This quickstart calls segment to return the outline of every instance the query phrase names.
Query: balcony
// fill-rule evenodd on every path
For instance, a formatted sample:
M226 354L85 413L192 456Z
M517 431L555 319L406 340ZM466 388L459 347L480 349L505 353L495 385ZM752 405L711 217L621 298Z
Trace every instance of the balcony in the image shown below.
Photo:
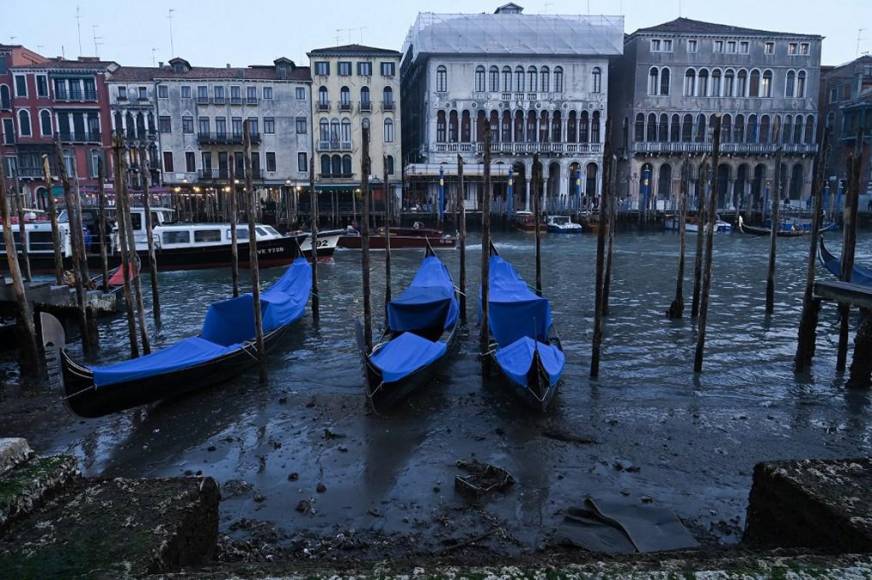
M352 143L348 141L328 140L330 141L318 141L318 151L351 151L352 147Z
M361 112L371 112L372 108L372 105L370 101L362 101L359 106L360 113Z
M233 133L229 134L224 132L211 132L207 133L198 133L197 137L199 145L243 145L243 135ZM261 144L261 133L255 133L251 134L251 145Z
M247 97L245 102L247 104L245 105L256 106L259 102L257 97Z
M233 105L242 105L242 97L240 96L232 96L230 99L230 104Z
M213 169L199 170L197 173L197 179L201 181L222 180L229 180L230 176L229 168L221 168L217 169ZM259 168L252 168L252 180L263 180L265 177L265 173L263 169ZM242 182L244 178L244 171L240 168L234 173L234 178Z
M755 155L775 154L780 147L785 154L813 154L817 152L818 148L817 144L733 143L721 143L720 153ZM699 154L711 152L712 148L712 143L695 142L691 143L685 142L635 142L630 149L636 153L690 154Z
M491 153L500 155L523 156L530 156L537 154L544 156L556 157L566 155L576 155L597 154L602 152L602 143L531 142L492 142L491 147ZM483 153L483 143L454 143L436 143L432 145L431 150L436 153Z
M341 173L337 174L331 173L319 173L319 177L322 179L350 179L354 177L354 173Z
M341 102L339 107L340 111L351 111L352 107L351 103L349 102Z
M205 105L209 104L209 97L207 96L198 95L196 98L196 103L200 105Z
M395 102L393 101L384 101L382 107L383 111L394 111L395 109Z
M21 167L19 166L16 171L16 176L19 178L35 178L39 179L44 178L44 173L42 167Z
M101 135L99 131L87 131L81 132L75 131L77 132L63 132L59 133L60 140L64 142L94 142L98 143L101 142Z
M328 101L319 101L317 105L318 111L329 111L330 109L330 102Z

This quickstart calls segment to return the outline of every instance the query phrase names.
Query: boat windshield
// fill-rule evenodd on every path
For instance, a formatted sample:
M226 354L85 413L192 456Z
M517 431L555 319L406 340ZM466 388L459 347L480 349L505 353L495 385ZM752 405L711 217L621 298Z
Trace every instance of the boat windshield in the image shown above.
M558 225L565 225L569 223L570 223L570 221L568 217L564 216L555 216L551 218L553 224Z

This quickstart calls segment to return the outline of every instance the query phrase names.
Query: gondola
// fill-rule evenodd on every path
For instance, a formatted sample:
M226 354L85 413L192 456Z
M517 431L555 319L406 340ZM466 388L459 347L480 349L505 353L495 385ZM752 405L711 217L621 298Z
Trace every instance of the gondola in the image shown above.
M841 273L842 269L841 260L832 254L826 249L823 236L820 236L819 257L823 265L828 271L839 279L841 279ZM872 287L872 269L860 266L854 265L850 282L868 287Z
M41 313L42 340L47 355L59 357L64 400L71 411L82 417L92 418L177 396L231 379L257 362L252 295L244 295L212 304L208 309L201 333L197 336L183 339L170 346L142 357L104 366L87 367L73 361L65 349L65 334L59 320L47 313ZM260 295L264 334L264 347L268 351L275 346L293 323L302 317L311 291L311 265L302 257L296 259L279 279Z
M737 223L738 230L743 233L760 236L771 236L771 229L757 226L750 226L744 223L743 217L739 215ZM811 233L810 229L791 227L791 229L782 228L775 233L779 237L799 237L807 235ZM835 228L835 224L829 224L821 229L821 232L829 231Z
M565 358L559 337L553 324L550 304L548 300L535 294L509 263L499 256L495 248L491 245L489 269L488 325L491 338L489 356L503 378L521 398L527 404L539 411L547 410L557 391L559 381L565 365Z
M384 409L393 405L420 387L429 383L440 362L444 361L454 349L459 335L459 310L457 293L448 270L435 254L433 248L428 246L423 261L410 285L386 306L386 329L370 353L366 351L362 330L358 324L358 344L363 362L367 396L375 409Z

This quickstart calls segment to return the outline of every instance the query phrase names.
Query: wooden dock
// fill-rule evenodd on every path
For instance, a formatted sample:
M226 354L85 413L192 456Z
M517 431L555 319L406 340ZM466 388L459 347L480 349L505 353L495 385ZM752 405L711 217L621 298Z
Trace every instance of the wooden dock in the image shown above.
M58 286L52 282L39 282L25 283L25 287L27 298L35 310L43 310L61 314L67 314L74 315L78 308L75 289L64 285ZM98 315L114 314L117 310L117 295L113 292L105 293L99 290L88 290L86 296L88 308ZM13 311L17 307L13 288L11 283L0 284L0 310L7 311Z
M819 281L814 284L814 299L819 302L823 300L830 301L843 305L856 306L860 311L860 323L857 329L854 346L854 352L847 386L858 388L869 388L872 384L872 287L841 281Z

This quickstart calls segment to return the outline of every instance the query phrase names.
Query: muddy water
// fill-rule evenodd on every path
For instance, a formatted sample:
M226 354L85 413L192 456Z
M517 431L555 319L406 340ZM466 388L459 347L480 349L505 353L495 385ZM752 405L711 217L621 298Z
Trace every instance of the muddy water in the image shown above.
M673 296L678 236L667 233L620 233L616 239L615 271L600 381L588 380L593 304L595 237L548 237L543 243L544 283L567 354L567 367L560 393L549 416L532 416L497 385L483 382L476 356L477 327L463 337L459 354L430 387L384 417L366 410L352 322L361 312L359 253L338 252L334 264L320 268L322 316L320 329L307 317L269 362L269 385L259 385L255 371L229 384L173 402L97 420L82 421L65 414L54 397L36 396L30 409L18 399L0 424L0 435L26 435L40 453L75 453L88 475L151 477L205 472L225 484L221 507L223 531L238 535L241 518L271 522L288 535L303 531L326 535L349 529L408 535L422 549L438 548L448 538L461 539L500 525L507 533L501 549L520 553L543 545L560 520L560 510L598 492L671 507L703 540L734 543L743 524L753 465L767 459L868 455L870 451L869 396L846 391L834 374L835 318L833 306L823 308L816 362L811 376L797 377L791 372L808 240L781 240L775 316L768 320L763 313L768 240L738 235L719 235L715 247L715 267L705 372L697 378L691 373L695 334L690 321L668 322L663 315ZM198 330L208 303L229 294L229 271L161 273L164 328L158 342L163 345ZM507 468L517 480L512 490L471 507L453 490L454 461L473 457ZM497 248L530 281L534 279L533 244L530 236L497 233ZM103 362L126 354L125 323L121 318L102 326ZM395 293L411 279L422 253L405 251L394 253ZM381 313L383 278L382 260L374 255L375 312ZM553 429L593 439L593 444L567 443L542 435ZM477 288L480 246L469 249L471 288ZM857 258L872 263L872 239L862 235ZM459 268L456 251L440 253L455 275ZM694 236L689 236L688 272L691 276ZM309 500L311 512L295 511L301 500ZM267 282L280 274L274 270L263 273ZM478 306L472 299L471 321Z

